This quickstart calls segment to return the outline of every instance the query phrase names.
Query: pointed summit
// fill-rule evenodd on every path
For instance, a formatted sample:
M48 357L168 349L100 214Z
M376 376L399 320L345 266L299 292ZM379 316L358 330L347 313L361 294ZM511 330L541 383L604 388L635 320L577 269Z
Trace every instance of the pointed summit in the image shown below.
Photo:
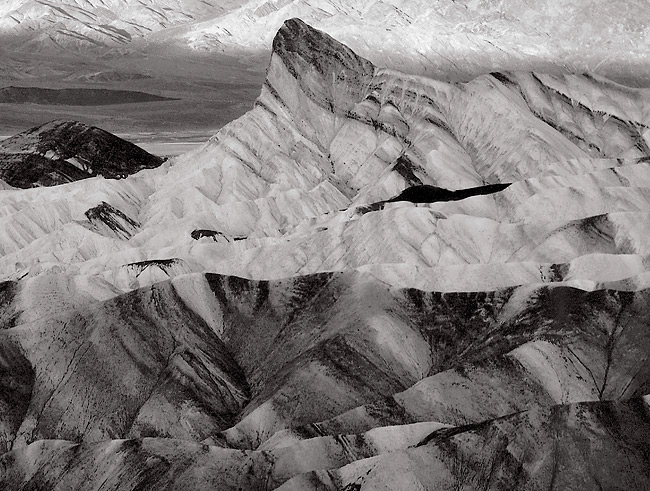
M303 63L319 69L320 73L347 71L358 72L365 74L371 74L374 70L374 64L358 55L347 46L324 32L312 27L298 18L293 18L286 21L277 33L273 41L273 52L278 55L284 60L295 60L296 56Z
M350 102L358 102L374 73L375 67L371 62L355 53L347 46L325 33L310 26L298 18L286 20L273 39L273 56L278 56L288 71L300 84L303 89L308 90L312 100L318 104L334 111L333 95L337 98L338 109L346 109Z

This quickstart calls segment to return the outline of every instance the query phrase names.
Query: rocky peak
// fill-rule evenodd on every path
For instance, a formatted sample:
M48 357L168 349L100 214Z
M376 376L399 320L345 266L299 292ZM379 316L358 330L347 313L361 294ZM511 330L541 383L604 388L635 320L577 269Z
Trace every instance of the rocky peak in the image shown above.
M375 71L374 64L353 52L350 48L325 33L310 26L297 18L286 20L273 40L273 55L278 57L292 76L298 80L302 89L309 90L311 99L333 111L357 102L361 99ZM270 76L267 82L274 83ZM269 69L269 75L273 74Z
M332 73L339 73L343 72L347 75L352 75L360 72L364 75L372 75L375 66L369 61L358 55L347 46L324 32L314 28L297 18L293 18L285 21L277 33L272 43L273 53L279 55L283 60L290 63L294 76L301 71L295 69L299 67L307 68L311 67L315 68L324 75Z

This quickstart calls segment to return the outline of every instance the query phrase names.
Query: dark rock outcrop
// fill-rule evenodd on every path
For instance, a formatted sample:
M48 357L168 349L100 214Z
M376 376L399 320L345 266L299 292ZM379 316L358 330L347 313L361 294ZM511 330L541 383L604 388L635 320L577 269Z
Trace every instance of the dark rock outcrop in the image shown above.
M58 120L31 129L0 142L0 179L15 187L26 188L36 186L51 186L99 175L109 178L121 178L146 168L155 168L163 162L162 158L152 155L135 145L99 128L90 126L80 122Z
M211 238L213 241L218 242L222 239L226 242L245 240L247 237L234 236L236 237L227 236L221 232L207 229L196 229L191 232L191 236L194 240L198 240L202 238Z
M279 57L289 72L298 82L301 88L313 102L333 112L339 112L343 114L361 99L374 73L375 67L371 62L359 56L346 46L325 33L315 29L295 17L286 21L273 40L273 53Z
M0 330L11 328L15 326L20 313L15 306L14 300L17 294L18 288L17 282L13 281L5 281L0 283Z
M86 225L92 230L106 236L124 239L128 239L136 233L140 225L134 220L120 210L103 201L101 204L86 211L85 215L89 223Z

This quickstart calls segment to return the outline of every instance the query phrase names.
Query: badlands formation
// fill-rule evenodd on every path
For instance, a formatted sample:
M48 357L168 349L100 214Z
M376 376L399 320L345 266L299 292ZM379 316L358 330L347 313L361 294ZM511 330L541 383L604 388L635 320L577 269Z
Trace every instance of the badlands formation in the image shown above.
M0 200L0 488L10 490L255 489L259 490L484 489L650 489L650 90L626 86L598 75L502 71L481 75L466 82L448 82L380 67L300 20L291 19L276 33L265 82L253 109L218 132L202 148L119 179L97 176L54 186L21 189L2 183Z

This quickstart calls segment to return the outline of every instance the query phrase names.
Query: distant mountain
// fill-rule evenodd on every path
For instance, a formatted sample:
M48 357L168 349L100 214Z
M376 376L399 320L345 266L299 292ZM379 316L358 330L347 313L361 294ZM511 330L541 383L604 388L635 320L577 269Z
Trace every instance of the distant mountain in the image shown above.
M214 52L239 55L263 54L265 60L275 33L286 19L297 17L345 42L357 52L377 64L443 78L468 79L490 70L567 70L579 73L587 71L638 83L650 84L650 69L645 55L650 49L650 11L645 0L584 0L567 3L556 0L526 1L439 0L434 2L415 0L357 0L349 2L318 0L234 0L215 2L192 0L66 0L55 2L31 0L13 0L0 6L0 37L10 50L31 53L54 48L62 53L88 51L92 54L125 48L127 52L164 54Z
M149 33L225 13L230 9L241 4L241 0L221 0L217 2L209 2L197 0L143 0L136 2L124 0L66 0L53 2L36 0L11 0L0 5L0 29L6 42L14 39L22 44L19 49L39 50L51 46L57 46L64 49L82 50L94 47L106 47L123 45Z
M387 0L379 2L367 0L344 2L301 0L270 1L266 0L249 0L239 8L200 22L187 24L171 35L180 46L187 45L197 50L218 51L232 51L268 49L276 32L286 19L297 17L344 42L361 55L379 65L450 79L468 79L486 71L503 70L567 70L579 73L587 71L650 84L650 67L645 55L650 49L650 11L645 0L619 0L604 2L597 0L581 0L568 3L555 0L531 2L527 0L493 1L471 0Z
M253 109L220 130L199 149L120 179L89 178L58 187L0 190L0 488L11 490L244 489L277 490L468 489L650 489L650 363L650 89L628 87L596 74L551 74L540 71L490 71L465 82L440 80L377 65L324 32L296 18L285 21L273 39L266 79ZM56 124L48 130L73 143L76 127ZM36 136L12 147L47 154ZM113 144L98 149L98 161L109 161Z
M55 121L31 129L0 142L0 179L14 187L26 188L34 186L52 186L100 175L109 178L123 177L146 168L154 168L160 165L163 160L148 153L135 145L98 128L73 121Z

